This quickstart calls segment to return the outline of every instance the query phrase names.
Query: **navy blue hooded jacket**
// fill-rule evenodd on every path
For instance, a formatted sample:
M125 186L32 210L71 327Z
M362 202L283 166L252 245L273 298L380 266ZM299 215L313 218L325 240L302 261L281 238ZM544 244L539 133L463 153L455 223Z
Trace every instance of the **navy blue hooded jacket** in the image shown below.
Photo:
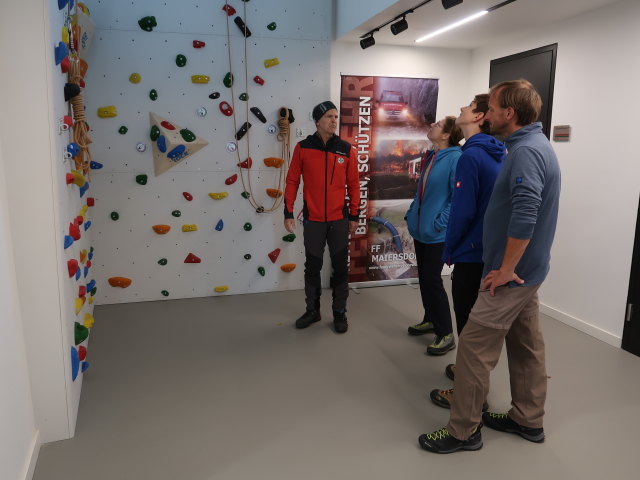
M469 138L462 147L463 152L458 161L455 177L454 189L442 259L449 265L461 262L482 263L483 244L482 244L484 215L497 177L505 159L506 152L504 144L493 137L483 133L478 133Z

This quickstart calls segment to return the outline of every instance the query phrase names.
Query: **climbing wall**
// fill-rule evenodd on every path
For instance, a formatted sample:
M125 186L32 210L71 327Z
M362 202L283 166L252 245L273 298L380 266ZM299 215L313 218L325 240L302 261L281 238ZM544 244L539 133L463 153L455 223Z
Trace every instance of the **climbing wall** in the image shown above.
M284 190L281 172L287 167L267 166L263 159L282 158L282 142L278 142L280 107L292 110L290 147L315 130L309 115L314 105L329 97L331 2L272 0L226 1L153 1L93 0L87 2L96 26L89 59L87 113L93 136L92 155L104 167L92 175L92 194L95 198L93 236L98 256L94 265L98 282L97 303L114 303L295 289L303 287L303 263L302 226L299 222L293 242L284 229L282 206L268 212L277 200L267 194L267 189ZM252 125L243 136L240 128L247 122ZM300 192L295 213L303 207ZM229 88L229 71L233 73L233 86ZM258 108L263 119L248 109ZM245 38L243 24L252 34ZM236 115L227 116L229 106Z

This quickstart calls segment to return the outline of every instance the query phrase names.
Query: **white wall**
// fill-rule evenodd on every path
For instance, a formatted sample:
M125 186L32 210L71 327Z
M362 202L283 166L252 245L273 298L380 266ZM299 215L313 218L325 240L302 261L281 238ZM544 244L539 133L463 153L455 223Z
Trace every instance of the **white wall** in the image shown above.
M640 98L636 93L636 81L640 76L640 65L637 61L640 38L640 1L627 0L554 24L527 36L515 37L508 42L483 48L473 52L470 92L487 90L488 86L489 60L558 42L552 125L569 124L573 129L570 143L553 143L561 165L563 180L557 235L552 253L551 272L541 291L541 300L546 306L545 312L618 347L622 335L640 185L640 168L633 142L637 127L634 116L640 109Z
M351 31L392 5L396 3L396 0L368 0L366 3L366 8L363 8L364 3L360 0L335 0L335 34L336 38L340 38Z

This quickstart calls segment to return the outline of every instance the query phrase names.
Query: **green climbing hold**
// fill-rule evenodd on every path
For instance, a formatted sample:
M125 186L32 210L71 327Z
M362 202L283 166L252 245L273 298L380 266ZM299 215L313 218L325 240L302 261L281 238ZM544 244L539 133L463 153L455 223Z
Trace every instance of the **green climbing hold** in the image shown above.
M196 135L191 131L187 129L182 129L181 128L180 133L183 139L187 142L191 142L195 141L196 137Z
M116 211L112 211L114 212L111 212L110 216L113 221L117 221L119 219L119 215Z
M161 294L166 297L169 296L169 292L167 290L163 290L162 289Z
M128 128L125 126L121 126L118 131L122 136L128 132Z
M183 67L186 65L187 61L187 60L186 56L182 54L178 54L175 61L177 66L179 67Z
M246 222L243 227L245 231L250 231L252 230L252 226L251 223L247 222Z
M268 30L272 31L276 30L277 24L276 26L276 22L271 22L271 23L267 25Z
M140 174L136 176L136 182L141 185L145 185L147 184L148 176L145 174Z
M157 22L155 17L153 16L148 16L141 18L138 22L140 28L148 32L152 32L153 28L157 26Z
M251 258L251 254L245 254L244 257L245 260L250 260Z
M265 276L265 271L264 267L261 266L257 268L258 271L261 276Z
M156 262L160 265L164 266L168 263L166 258L162 258Z
M94 247L90 247L90 252L94 252Z
M94 287L90 292L91 296L95 296L95 295L97 291L97 287Z
M243 191L241 194L242 197L246 199L250 198L250 193L246 191Z
M153 101L157 100L158 96L157 90L153 89L149 92L149 98Z
M159 137L161 132L160 131L159 127L155 125L154 124L151 128L150 133L150 138L152 141L156 141Z
M174 217L180 217L181 215L181 211L179 210L175 210L171 212Z
M292 234L288 234L282 237L282 240L286 242L292 242L295 240L296 236L295 234L291 233Z
M89 334L89 329L86 327L77 322L75 322L74 334L75 340L75 345L78 345L88 338Z
M249 98L247 93L243 93L239 95L239 99L242 101L247 101L248 99Z
M225 86L225 87L230 88L233 84L233 76L229 71L225 76L223 82Z

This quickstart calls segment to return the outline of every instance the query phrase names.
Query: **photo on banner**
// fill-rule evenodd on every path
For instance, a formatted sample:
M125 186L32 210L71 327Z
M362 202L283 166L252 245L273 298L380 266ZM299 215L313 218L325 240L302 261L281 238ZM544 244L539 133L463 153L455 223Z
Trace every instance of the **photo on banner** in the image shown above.
M439 84L437 79L343 75L341 77L340 128L339 136L353 145L357 152L360 187L360 209L358 227L350 242L349 253L349 283L358 285L405 282L418 277L412 237L409 233L404 217L415 195L423 157L432 144L427 138L428 125L435 121Z

